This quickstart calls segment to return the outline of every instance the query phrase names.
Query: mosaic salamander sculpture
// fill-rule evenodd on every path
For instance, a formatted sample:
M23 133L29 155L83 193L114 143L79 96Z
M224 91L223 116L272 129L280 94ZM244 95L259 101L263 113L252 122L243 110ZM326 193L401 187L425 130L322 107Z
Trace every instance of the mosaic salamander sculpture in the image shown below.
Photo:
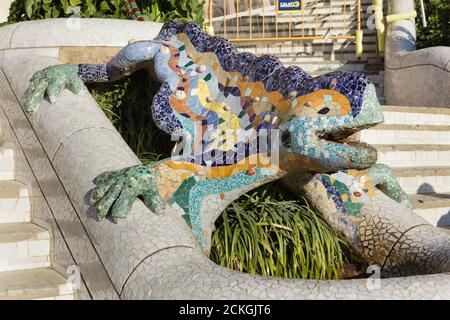
M161 214L171 209L182 215L205 252L209 252L211 235L215 221L225 207L244 193L270 181L281 179L297 193L302 192L332 226L366 262L381 265L385 275L405 275L450 271L450 237L427 223L413 212L408 197L401 188L389 167L377 163L377 152L372 146L346 139L354 133L384 121L374 86L364 74L339 71L313 78L297 66L284 67L275 56L257 57L250 53L240 53L224 38L207 36L197 24L172 21L165 24L156 40L132 42L106 64L88 64L52 66L35 74L28 90L26 103L27 111L34 112L46 94L53 103L65 87L77 94L85 90L84 82L104 82L117 80L143 68L148 69L162 84L153 101L151 108L155 123L162 131L179 138L174 156L146 166L142 165L105 173L98 177L91 199L96 205L98 218L126 218L133 202L139 195L154 213Z

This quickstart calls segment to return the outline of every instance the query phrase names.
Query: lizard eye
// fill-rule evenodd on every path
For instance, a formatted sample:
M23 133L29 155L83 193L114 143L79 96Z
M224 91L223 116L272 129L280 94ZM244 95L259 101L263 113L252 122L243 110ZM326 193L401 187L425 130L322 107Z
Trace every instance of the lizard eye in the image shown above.
M318 114L322 114L323 115L327 114L330 110L328 107L326 107L322 108L322 109L318 111Z

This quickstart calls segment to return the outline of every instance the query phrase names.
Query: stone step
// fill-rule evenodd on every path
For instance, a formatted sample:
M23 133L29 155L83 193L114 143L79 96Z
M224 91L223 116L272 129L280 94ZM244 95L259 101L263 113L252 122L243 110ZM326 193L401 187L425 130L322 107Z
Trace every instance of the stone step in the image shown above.
M276 22L264 20L264 27L260 17L256 22L256 25L252 19L252 27L248 24L242 24L240 18L238 27L235 20L233 24L227 24L227 33L229 33L239 31L239 34L249 34L251 30L252 34L263 33L275 33L276 29ZM330 27L322 25L314 25L307 27L296 21L291 21L291 31L307 35L324 35L330 32ZM332 29L333 34L338 35L354 35L356 29L352 23L345 24L341 24L334 26ZM363 35L375 39L376 35L376 30L365 29ZM223 33L223 20L219 23L218 21L214 29L215 33ZM278 26L279 31L284 32L289 30L289 23L285 23Z
M30 222L30 215L31 211L30 204L29 194L27 186L15 181L0 181L0 225L6 223L13 223Z
M278 46L282 47L291 46L295 49L302 51L303 47L312 47L317 51L324 46L325 48L321 51L328 50L336 50L338 46L353 44L355 43L354 39L337 38L335 39L325 39L321 38L317 39L305 39L301 40L293 39L280 39L268 41L248 41L247 42L248 38L241 37L240 41L233 41L233 45L240 47L253 47L251 46L265 47L269 48L273 46ZM363 46L370 45L376 45L376 36L365 36ZM233 34L229 34L229 38L236 39ZM298 34L294 36L301 36L301 34ZM257 38L254 34L252 38Z
M278 59L283 63L310 64L316 65L329 64L338 64L342 66L351 65L356 65L359 70L364 70L366 74L382 74L384 71L384 66L376 65L369 65L366 58L357 59L354 52L350 53L344 53L334 52L336 53L331 53L320 56L311 55L309 58L303 54L299 54L298 56L292 55L277 55ZM255 55L261 56L262 54L258 53ZM354 56L350 59L349 55Z
M318 30L313 26L292 26L289 33L289 25L283 28L278 27L278 34L275 27L268 28L265 24L265 26L254 26L250 29L242 29L235 26L228 26L226 30L227 32L225 36L224 35L225 30L218 30L214 27L214 35L223 37L230 39L235 42L247 42L243 40L254 38L261 39L253 42L260 42L264 41L264 38L278 38L301 37L316 37L319 39L292 39L292 41L306 41L316 43L321 43L326 42L325 40L326 36L337 38L333 41L344 40L348 40L355 41L354 38L346 39L342 39L338 37L356 36L356 29L352 26L348 26L344 31L344 27L330 27L326 30ZM376 36L371 33L363 33L363 43L374 43L376 40ZM290 39L271 39L270 42L289 40ZM236 39L240 39L240 41L235 41Z
M1 147L0 150L0 180L13 180L14 178L15 168L14 153L14 149L9 147Z
M347 65L351 65L352 68L355 68L355 71L360 70L364 70L365 66L365 65L364 61L353 61L349 62L344 60L320 60L316 61L300 60L300 61L293 57L286 58L282 56L280 58L281 63L282 62L287 60L289 61L296 62L300 66L304 65L305 66L310 66L314 67L327 66L335 67L337 66L341 67Z
M329 24L325 24L326 28L325 30L318 29L316 25L304 23L304 25L300 24L296 25L292 24L278 25L278 32L275 26L260 23L256 25L252 21L252 27L238 27L234 24L227 25L225 37L231 39L265 38L276 38L299 37L321 37L318 39L303 40L306 41L313 41L318 43L322 43L327 35L330 37L334 37L355 36L356 32L356 27L354 23ZM371 32L363 33L363 43L374 43L376 40L376 35ZM225 31L215 25L214 30L214 34L218 36L224 36ZM338 38L334 40L346 40ZM354 37L350 40L354 41ZM272 42L277 40L271 40Z
M375 85L377 94L379 98L384 98L384 76L380 70L376 71L372 70L368 73L366 69L367 65L357 62L327 61L310 62L298 61L296 59L290 60L281 59L281 61L286 67L291 66L299 66L312 76L318 76L323 75L330 72L337 71L358 72L366 74L371 81Z
M326 63L337 63L343 66L350 65L357 65L358 70L364 70L364 73L371 75L380 75L380 72L384 72L384 66L374 65L368 64L367 59L371 54L376 55L376 53L371 53L361 59L357 59L354 52L350 53L342 53L337 52L323 55L313 55L309 56L302 54L297 55L299 56L291 55L277 55L282 63L294 63L299 65L304 64L315 64L320 65ZM255 55L259 56L262 54L257 54Z
M348 62L364 64L365 68L369 67L373 68L378 71L384 70L384 65L380 64L373 64L368 61L371 58L375 58L379 57L379 54L375 52L371 52L365 53L361 59L356 59L354 51L342 50L325 52L321 51L307 52L293 52L292 48L287 48L291 50L287 53L282 52L280 47L280 54L276 54L277 57L282 60L287 60L294 61L299 63L306 62L315 62L319 63L322 61L344 61ZM264 49L252 48L251 50L246 52L251 52L257 55L261 55L265 54ZM371 63L368 65L366 64Z
M367 130L363 130L360 137L361 140L370 144L398 144L427 145L433 144L446 145L450 145L450 125L423 125L401 124L381 124Z
M231 40L235 46L250 46L254 45L261 46L266 46L269 48L273 45L271 44L285 46L291 43L300 51L304 51L302 47L312 47L316 51L327 51L343 49L347 48L349 44L355 44L355 39L343 39L339 38L333 39L323 39L322 37L318 39L286 39L290 36L287 31L282 34L278 34L280 39L267 41L261 40L252 40L249 38L256 38L261 39L275 37L275 34L271 34L265 33L266 34L253 33L251 37L247 37L241 36L237 38L235 33L231 32L228 32L226 38L231 39ZM376 44L376 38L373 36L365 36L363 41L364 51L372 51L377 49ZM291 37L300 37L303 35L299 32L291 34ZM216 33L217 36L222 36L224 35Z
M367 75L370 81L374 83L376 87L384 87L384 75L381 70L372 70L368 73L366 69L367 66L363 63L358 62L334 61L299 61L296 59L285 59L281 58L280 60L286 67L295 65L300 67L312 76L316 76L323 75L327 73L339 70L339 71L356 72L363 73ZM378 91L377 94L381 94Z
M383 112L385 119L385 124L400 124L423 125L450 125L450 108L438 108L418 107L396 106L383 106Z
M40 268L44 268L50 266L50 236L48 231L32 223L11 223L9 224L0 224L0 271L8 271L29 269Z
M303 23L291 22L291 26L289 23L278 24L278 35L285 37L287 33L291 32L291 36L324 36L328 34L336 36L354 36L356 33L356 26L355 22L350 22L333 23L327 23L323 25L318 25L314 23ZM253 20L251 28L248 21L244 25L240 19L238 27L236 24L236 20L227 22L227 26L226 30L228 38L247 38L252 37L256 38L265 37L276 37L277 31L277 25L273 22L262 21L261 19ZM363 40L372 42L376 40L376 33L372 30L363 30ZM223 22L218 22L213 26L215 35L222 35L225 31L222 26Z
M54 270L46 268L39 268L41 269L0 272L0 300L18 300L45 299L68 300L74 300L74 292L72 284L67 282L65 278Z
M355 64L351 63L347 63L342 61L317 61L313 62L303 61L299 62L294 59L294 60L285 59L281 58L280 61L286 66L295 65L300 67L308 73L313 76L321 75L338 69L347 71L356 72L364 72L364 64L355 63Z
M410 194L422 194L443 193L450 192L450 166L446 167L412 167L394 168L395 174L400 184L405 191Z
M356 46L352 40L346 40L342 42L335 40L329 43L318 42L320 43L315 43L303 41L292 41L288 44L285 40L281 43L277 42L267 42L264 44L259 43L252 46L250 42L241 43L235 42L232 44L236 46L238 51L245 52L250 52L259 55L275 55L282 60L284 57L291 58L296 56L313 55L325 57L325 60L338 59L330 57L334 54L340 53L343 54L355 54ZM377 54L377 45L374 43L365 43L363 46L364 52L373 55ZM355 56L351 61L358 61Z
M386 164L392 167L438 167L450 166L450 145L420 145L416 144L396 145L389 145L373 145L378 151L378 162Z
M435 226L450 226L450 193L433 193L431 194L418 194L410 195L413 205L414 211L430 223Z
M383 87L383 82L384 76L381 71L375 71L367 72L365 71L366 65L358 61L353 62L343 61L336 61L332 60L328 61L299 61L296 59L288 59L280 58L280 61L286 66L295 65L300 67L313 76L322 74L333 71L338 70L353 72L362 72L366 74L370 78L372 82L378 83Z

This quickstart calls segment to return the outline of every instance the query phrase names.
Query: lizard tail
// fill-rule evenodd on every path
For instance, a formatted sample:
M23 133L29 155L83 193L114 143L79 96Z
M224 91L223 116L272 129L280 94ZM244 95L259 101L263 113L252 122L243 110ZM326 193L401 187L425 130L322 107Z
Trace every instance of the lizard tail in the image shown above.
M128 19L133 19L139 21L145 21L143 16L138 6L137 5L135 0L123 0L124 8L126 12Z

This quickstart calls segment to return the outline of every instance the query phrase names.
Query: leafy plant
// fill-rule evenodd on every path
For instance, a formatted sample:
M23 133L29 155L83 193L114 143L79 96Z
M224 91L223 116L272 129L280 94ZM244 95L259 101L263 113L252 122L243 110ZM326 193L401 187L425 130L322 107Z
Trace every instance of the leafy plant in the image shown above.
M450 46L450 2L447 0L428 0L424 1L428 24L427 28L423 27L421 19L416 19L417 39L417 49L435 46ZM420 12L419 4L417 4L417 11Z
M212 242L211 259L220 265L243 272L268 276L275 276L287 278L328 279L338 278L343 270L344 262L343 258L342 243L328 224L324 221L307 205L301 205L298 201L285 199L286 195L278 185L264 186L250 194L246 194L231 204L222 214L216 223L216 230L213 235Z
M135 73L128 78L112 83L106 83L89 84L88 87L92 95L107 116L130 147L144 164L164 158L169 157L174 143L170 141L170 136L164 133L156 127L152 118L150 107L152 102L153 97L160 85L150 82L145 71L140 71Z
M100 17L105 17L122 19L126 18L122 0L15 0L11 5L8 20L10 22L51 18L69 17L76 14L83 18ZM191 20L203 25L203 8L204 0L138 0L137 3L146 19L151 21L164 22L172 19Z
M124 18L122 11L122 0L46 0L15 0L11 5L8 21L14 22L28 20L33 20L50 18L69 17L77 13L81 17L105 17Z
M203 0L138 0L136 2L142 13L147 20L160 22L164 22L172 19L176 19L184 21L192 21L196 22L200 25L202 25L204 21L204 12L203 8L205 1Z

